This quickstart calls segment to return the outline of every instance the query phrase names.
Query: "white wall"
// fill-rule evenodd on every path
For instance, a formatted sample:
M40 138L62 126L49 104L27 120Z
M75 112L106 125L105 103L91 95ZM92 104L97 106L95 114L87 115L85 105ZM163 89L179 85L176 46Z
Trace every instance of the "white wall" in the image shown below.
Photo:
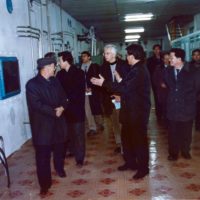
M17 1L19 2L13 4L14 9L12 14L8 14L6 7L6 1L0 1L0 25L1 23L0 32L0 56L14 56L18 57L19 61L20 69L21 85L22 91L19 95L4 100L0 100L0 108L1 112L0 119L0 135L3 136L6 154L7 155L11 154L14 151L30 137L29 133L25 131L25 127L24 122L28 119L24 116L26 116L24 96L24 86L26 81L24 77L33 75L32 70L32 66L28 61L31 57L31 53L26 50L30 48L30 43L27 41L25 42L18 38L16 32L16 27L20 25L28 25L27 2L22 0Z
M53 3L50 0L47 8L45 5L46 1L42 0L44 5L42 6L38 3L34 1L32 6L30 6L29 0L17 0L13 2L13 10L12 14L9 14L6 8L6 1L0 1L0 56L16 56L19 61L20 75L21 89L21 93L13 97L4 100L0 100L0 109L1 113L0 118L0 136L3 136L5 149L7 156L16 150L19 149L22 144L28 140L31 136L30 128L27 110L25 94L25 83L37 73L36 66L36 60L41 57L46 53L53 50L58 51L67 50L65 49L72 51L76 61L78 61L78 56L82 50L90 50L90 45L84 42L77 41L77 34L82 34L83 29L86 33L88 31L85 27ZM28 37L19 37L19 33L17 33L17 26L30 26L39 29L41 33L39 39ZM58 33L63 31L63 37L61 35L52 36L51 33ZM53 37L61 38L64 40L51 40ZM67 46L64 44L70 44ZM69 26L69 21L71 22Z

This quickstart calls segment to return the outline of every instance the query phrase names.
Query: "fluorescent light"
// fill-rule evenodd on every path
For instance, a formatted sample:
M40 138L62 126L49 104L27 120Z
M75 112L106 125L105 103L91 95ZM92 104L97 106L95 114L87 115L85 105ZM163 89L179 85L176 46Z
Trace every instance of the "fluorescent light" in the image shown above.
M138 39L142 36L138 35L127 35L126 34L125 39Z
M137 39L129 39L125 40L125 42L137 42L139 40Z
M137 33L144 32L144 28L143 27L139 27L137 28L129 28L124 30L126 34L127 33Z
M151 20L153 16L153 14L151 13L145 14L140 13L136 14L129 14L125 16L125 21L140 21Z
M148 21L152 19L153 18L139 18L141 19L137 18L139 19L129 18L131 19L125 19L126 22L135 21Z
M153 14L151 13L145 14L140 13L136 14L128 14L124 17L127 19L134 18L152 18L153 16Z

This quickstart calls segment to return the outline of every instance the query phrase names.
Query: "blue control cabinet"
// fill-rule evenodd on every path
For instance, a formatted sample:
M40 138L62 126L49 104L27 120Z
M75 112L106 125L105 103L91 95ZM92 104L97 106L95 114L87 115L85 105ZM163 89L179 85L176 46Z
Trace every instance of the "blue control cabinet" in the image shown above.
M20 83L19 67L18 63L18 59L15 57L0 57L0 99L4 99L18 94L21 92Z

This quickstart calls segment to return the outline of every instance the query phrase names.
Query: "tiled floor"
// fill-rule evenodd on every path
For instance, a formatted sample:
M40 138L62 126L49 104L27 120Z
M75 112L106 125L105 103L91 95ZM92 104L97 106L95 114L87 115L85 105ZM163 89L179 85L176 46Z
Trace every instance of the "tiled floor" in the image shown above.
M117 171L117 167L123 163L122 157L118 154L113 153L115 146L114 140L112 136L109 137L108 141L103 133L88 138L87 143L87 153L85 165L81 169L76 167L73 158L67 159L65 165L65 169L67 174L67 178L59 178L53 171L53 185L48 196L43 199L54 200L129 200L171 200L200 199L200 133L194 132L192 151L193 158L191 161L180 158L177 162L170 162L166 159L167 155L167 132L162 128L157 126L152 113L150 120L149 127L150 149L150 175L141 180L135 181L130 178L135 174L131 171L121 172ZM15 153L8 159L11 177L11 189L6 189L6 178L0 165L0 200L6 200L12 199L17 200L40 200L39 191L35 170L34 151L29 140L21 149Z

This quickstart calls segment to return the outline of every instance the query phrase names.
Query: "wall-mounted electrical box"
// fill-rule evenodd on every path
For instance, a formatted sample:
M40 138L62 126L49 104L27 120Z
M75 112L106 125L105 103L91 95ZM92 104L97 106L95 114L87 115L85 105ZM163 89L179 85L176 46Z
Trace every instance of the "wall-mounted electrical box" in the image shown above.
M4 99L15 95L19 94L21 90L20 87L20 83L19 68L18 61L16 57L0 57L0 99Z

